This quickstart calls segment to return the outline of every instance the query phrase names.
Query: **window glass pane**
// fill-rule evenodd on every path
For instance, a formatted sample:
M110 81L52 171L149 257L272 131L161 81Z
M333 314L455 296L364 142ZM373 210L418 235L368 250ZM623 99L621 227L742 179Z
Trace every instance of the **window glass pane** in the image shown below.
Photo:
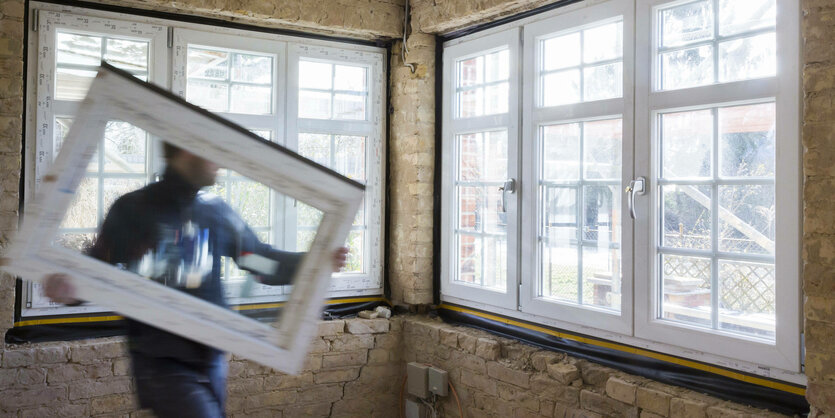
M236 113L263 115L272 113L272 90L271 86L260 86L233 84L231 87L231 112Z
M542 127L542 136L543 140L542 151L544 160L542 166L544 180L559 180L580 179L580 123L569 124L553 125Z
M365 181L365 137L339 135L335 137L335 162L333 169L349 178L360 181Z
M55 120L53 135L54 136L53 143L53 158L57 157L63 144L63 142L69 132L72 125L72 118L56 117Z
M487 86L485 90L485 101L484 108L485 114L499 114L508 112L509 84L505 82L500 84Z
M213 112L228 112L229 108L229 85L222 82L208 81L197 79L188 79L187 84L186 100Z
M593 63L606 60L619 59L622 55L623 44L622 33L622 21L584 30L583 33L583 63Z
M494 131L493 132L458 135L459 181L496 181L503 182L507 177L507 131Z
M326 166L330 166L331 156L331 152L330 135L326 134L317 134L299 133L298 150L299 154L320 164Z
M708 1L700 1L661 10L660 15L660 22L662 26L661 35L661 46L666 47L675 46L713 39L714 30L713 28L714 20L712 0Z
M712 192L709 186L679 185L665 185L660 188L660 193L662 197L662 245L666 247L710 250L712 248L711 231L712 218L711 213Z
M301 60L299 62L299 87L303 89L307 88L312 89L331 90L333 85L333 65L328 63L324 63Z
M58 31L56 34L56 60L58 64L69 64L82 65L99 66L102 58L102 38L98 36L67 33Z
M103 58L109 63L120 68L131 71L137 71L148 72L149 42L120 39L107 39L106 44L106 52Z
M456 135L457 172L455 189L456 203L456 234L458 257L456 261L458 268L455 280L499 291L506 292L507 244L507 215L502 209L502 194L498 189L507 176L507 131L493 131Z
M713 47L709 45L699 47L679 50L662 54L660 58L661 62L662 89L676 89L706 85L714 82L713 61Z
M583 288L583 297L582 304L608 308L620 309L621 258L620 239L621 234L620 221L617 217L620 212L620 187L618 182L618 186L585 186L583 191L584 201L584 219L582 266Z
M96 75L96 71L90 70L83 70L59 67L56 71L56 85L55 89L56 99L61 100L82 100L86 95L92 82Z
M542 92L543 98L542 102L545 107L581 102L580 79L581 75L580 70L576 69L570 70L547 74L542 77Z
M459 116L464 118L482 116L484 113L483 104L484 106L483 92L484 94L483 88L477 88L457 93L459 104Z
M96 234L91 232L92 233L63 233L59 235L55 243L65 248L66 248L81 252L85 252L91 248L95 241Z
M224 51L206 49L189 47L187 57L187 79L198 78L220 80L224 80L228 79L229 53Z
M146 170L146 151L147 135L145 131L137 127L125 122L109 122L106 127L105 134L105 153L104 170L108 172L125 173L144 174Z
M335 67L334 90L343 90L361 92L367 91L366 78L366 69L362 67L340 65L336 65Z
M621 272L621 194L620 187L622 151L622 123L619 119L543 126L541 130L540 164L542 176L539 180L540 236L540 266L539 287L544 297L576 304L620 310Z
M303 90L299 90L299 118L331 119L331 94L327 93Z
M472 58L458 62L458 76L457 87L468 87L478 85L484 83L483 64L483 55L478 57Z
M775 268L773 264L756 263L720 260L719 265L720 306L719 315L719 325L721 329L736 333L762 337L773 340L775 336L776 326L776 305Z
M485 60L485 82L488 83L506 80L509 78L509 50L504 50L486 55Z
M719 34L725 36L776 26L776 0L719 0Z
M719 119L720 151L720 167L722 176L733 177L773 177L775 173L775 122L775 103L767 103L754 105L720 108L718 114Z
M580 65L580 31L566 35L552 38L542 41L542 70L547 71Z
M334 108L333 110L335 119L360 120L364 120L365 118L366 96L362 95L346 94L340 94L338 93L334 95Z
M365 146L366 138L359 136L320 134L300 133L298 145L299 154L311 159L348 177L360 181L365 181ZM345 245L349 248L349 253L346 267L342 272L351 273L359 273L364 271L363 262L366 235L363 231L365 223L365 201L355 217L353 225L360 228L351 232ZM307 230L313 225L317 225L321 221L322 213L314 208L297 202L297 223L299 227L297 234L297 243L302 249L301 245L308 245L309 234Z
M622 71L622 62L616 63L584 68L583 76L584 78L584 101L589 101L607 99L621 97L622 93L623 78Z
M61 225L61 228L96 228L98 225L98 180L90 177L85 177L81 181L73 199Z
M773 32L757 36L719 43L719 81L724 82L774 76L777 68L776 61L776 34Z
M665 319L699 326L710 327L712 314L711 299L711 260L707 258L672 255L661 255L662 289L663 298L661 302L661 317Z
M622 119L616 119L584 123L584 171L586 179L608 179L620 181L621 175L622 133Z
M250 227L269 227L271 223L270 220L271 207L270 196L270 191L268 187L262 184L251 181L236 181L231 183L231 188L229 191L231 198L231 205Z
M479 186L473 187L463 186L459 188L458 198L459 216L459 222L458 227L463 230L468 230L474 232L478 232L482 230L483 222L483 212L484 188Z
M364 238L365 236L365 232L360 230L350 231L347 241L346 246L349 250L346 259L346 264L342 271L344 273L359 273L363 272Z
M578 265L579 259L578 246L577 199L578 189L574 187L543 187L542 192L544 208L542 219L540 243L540 250L542 259L541 284L542 297L562 299L575 303L580 302L578 298Z
M506 49L456 62L456 71L458 76L456 82L456 102L457 106L456 113L457 117L465 118L496 114L507 113L509 104L509 83L505 81L509 79L509 50Z
M259 55L235 53L233 54L232 69L232 81L262 84L272 84L273 80L273 61L272 57Z
M742 185L740 186L719 186L719 193L720 216L719 247L720 251L750 254L774 254L776 236L775 231L776 225L775 196L774 185Z
M664 178L690 178L710 176L712 167L711 156L713 132L713 118L711 110L701 110L697 111L662 114L661 119L661 137L662 171Z

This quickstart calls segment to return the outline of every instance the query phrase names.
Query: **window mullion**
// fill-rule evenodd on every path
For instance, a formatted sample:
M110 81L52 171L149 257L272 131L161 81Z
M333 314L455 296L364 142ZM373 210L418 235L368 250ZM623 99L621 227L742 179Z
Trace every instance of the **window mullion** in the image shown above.
M713 181L711 186L713 198L711 204L711 246L712 250L711 265L711 327L718 330L719 314L719 294L720 290L719 281L719 260L717 254L719 251L719 206L719 183L716 181L719 177L719 132L718 109L713 107L712 112L712 150L711 154L712 176Z

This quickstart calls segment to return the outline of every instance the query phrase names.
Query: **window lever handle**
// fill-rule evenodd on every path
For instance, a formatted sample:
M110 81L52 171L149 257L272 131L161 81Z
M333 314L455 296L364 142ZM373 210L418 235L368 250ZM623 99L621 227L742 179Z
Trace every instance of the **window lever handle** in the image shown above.
M501 208L503 213L507 211L506 206L506 193L511 193L511 194L515 193L516 189L516 182L514 178L510 178L505 181L503 185L498 188L501 193Z
M641 195L645 194L646 190L645 186L646 182L646 177L640 176L634 180L630 181L629 185L626 187L625 192L627 195L627 200L629 212L632 219L636 219L636 213L634 203L634 198L635 194Z

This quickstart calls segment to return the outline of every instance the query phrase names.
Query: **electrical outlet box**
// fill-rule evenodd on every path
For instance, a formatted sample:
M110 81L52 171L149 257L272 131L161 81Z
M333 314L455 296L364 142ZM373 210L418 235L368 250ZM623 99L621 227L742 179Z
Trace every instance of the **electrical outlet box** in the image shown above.
M423 418L426 414L424 405L410 399L405 400L405 418Z
M429 391L439 396L448 396L448 372L443 370L432 367L428 367L427 371Z
M427 377L428 366L415 362L407 363L407 390L409 394L421 398L428 398L429 395Z

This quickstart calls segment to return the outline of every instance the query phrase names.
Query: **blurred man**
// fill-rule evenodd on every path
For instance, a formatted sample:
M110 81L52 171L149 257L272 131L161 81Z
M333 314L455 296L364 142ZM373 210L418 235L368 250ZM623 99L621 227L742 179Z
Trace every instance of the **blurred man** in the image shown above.
M221 256L232 257L241 268L249 269L263 283L273 285L289 284L303 254L279 251L261 242L235 211L215 195L200 192L201 188L214 185L219 166L187 151L165 144L164 151L167 167L161 181L124 195L113 204L89 255L216 304L225 306L221 279ZM152 409L158 417L224 417L227 367L224 353L216 349L137 321L128 319L128 344L141 407ZM73 286L65 276L53 275L45 280L45 295L54 301L66 304L78 304ZM345 266L347 249L342 247L334 253L331 262L335 272Z

